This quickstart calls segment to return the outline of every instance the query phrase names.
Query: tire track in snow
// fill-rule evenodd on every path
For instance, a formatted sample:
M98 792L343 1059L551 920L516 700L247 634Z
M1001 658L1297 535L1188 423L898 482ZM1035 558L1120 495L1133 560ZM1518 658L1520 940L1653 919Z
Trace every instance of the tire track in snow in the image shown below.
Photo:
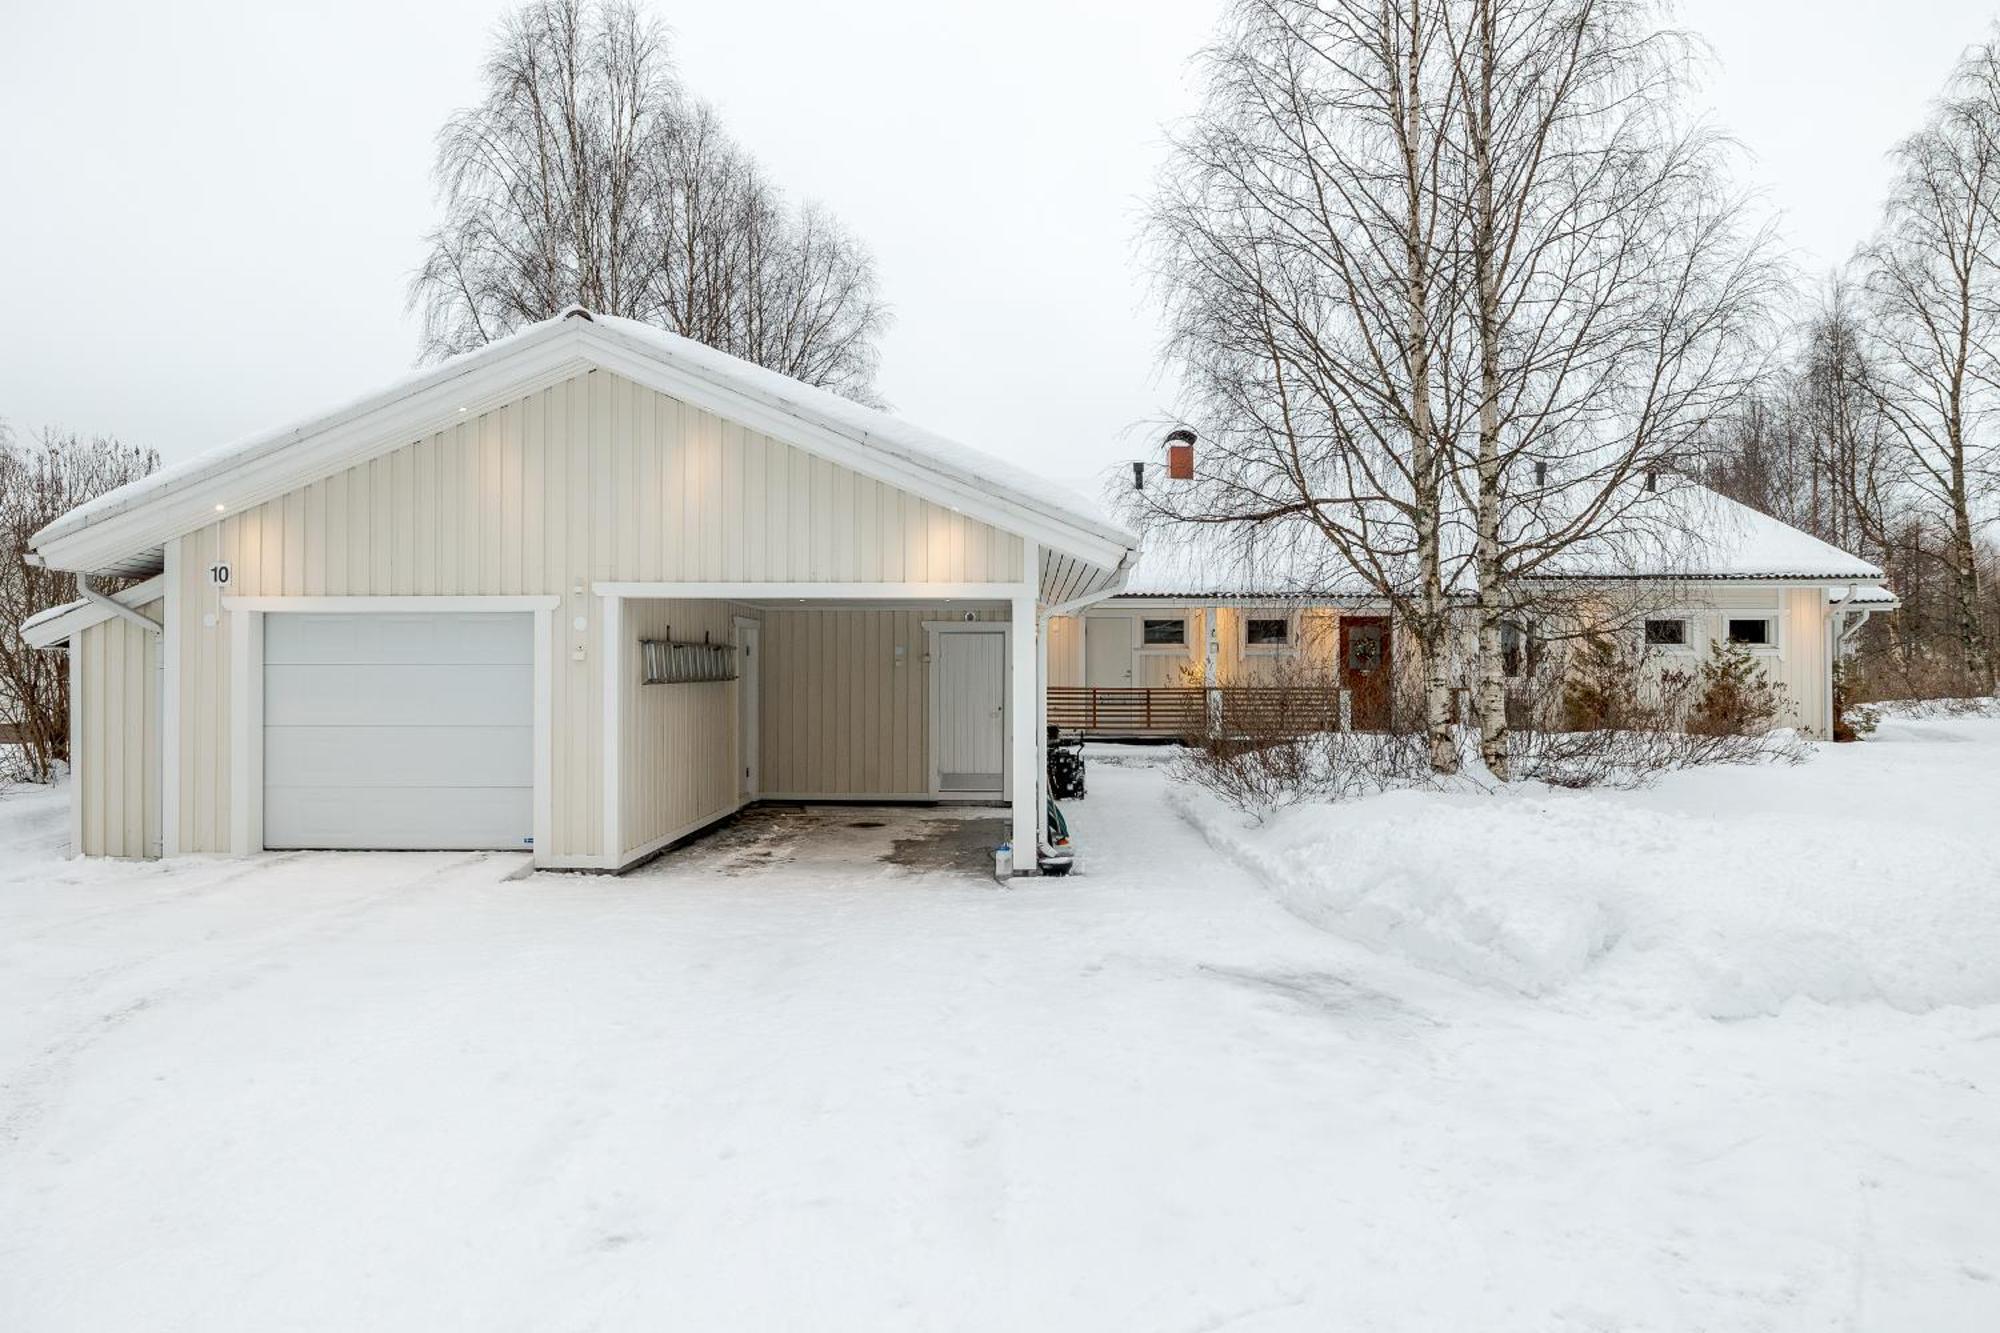
M84 1054L135 1019L169 1002L240 991L271 971L275 961L305 939L334 940L348 934L379 907L407 904L418 891L438 888L467 868L486 865L492 854L479 851L367 894L278 919L274 928L257 932L220 958L204 950L195 963L198 969L102 1008L55 1039L44 1041L38 1054L0 1076L0 1157L23 1142L42 1121ZM133 959L96 970L64 987L61 996L75 997L162 960L157 957ZM270 870L279 863L264 861L231 873L212 887ZM288 854L285 863L311 854Z

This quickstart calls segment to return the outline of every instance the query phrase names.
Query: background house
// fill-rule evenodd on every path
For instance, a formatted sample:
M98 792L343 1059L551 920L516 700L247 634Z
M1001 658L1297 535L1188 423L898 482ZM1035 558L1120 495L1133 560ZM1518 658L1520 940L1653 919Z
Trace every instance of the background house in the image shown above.
M1259 532L1239 524L1153 524L1142 551L1119 592L1051 626L1050 721L1098 737L1172 737L1203 726L1211 708L1273 708L1272 690L1325 692L1321 715L1365 728L1385 723L1397 671L1417 660L1385 601L1332 559L1327 543L1296 527ZM1853 636L1870 615L1898 605L1881 569L1785 523L1688 483L1657 492L1655 520L1579 547L1525 589L1530 598L1504 628L1503 663L1510 679L1525 680L1540 660L1539 644L1610 624L1642 650L1648 670L1695 667L1719 641L1741 642L1786 692L1787 724L1824 739L1833 734L1833 672ZM1452 583L1462 605L1459 662L1453 676L1463 686L1476 649L1467 580ZM1114 470L1105 488L1113 512L1134 508L1120 492L1128 474ZM1295 698L1285 704L1294 717L1315 715ZM1149 485L1172 485L1163 469L1151 468Z

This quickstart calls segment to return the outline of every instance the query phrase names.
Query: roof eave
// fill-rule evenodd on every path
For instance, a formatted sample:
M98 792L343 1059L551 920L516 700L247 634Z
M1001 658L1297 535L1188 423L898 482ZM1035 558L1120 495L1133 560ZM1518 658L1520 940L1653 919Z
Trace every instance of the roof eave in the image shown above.
M1092 523L1023 495L805 417L742 386L728 385L660 355L595 321L566 318L550 322L387 391L244 445L152 486L136 482L129 500L85 507L48 525L31 539L31 550L51 568L91 573L129 567L134 558L226 514L248 509L325 476L588 369L604 369L805 446L874 479L931 497L974 518L1110 569L1125 563L1139 545L1136 536L1112 524Z
M111 619L117 614L99 602L81 599L36 613L18 627L21 638L36 650L51 649L67 643L75 634ZM134 609L164 597L164 575L157 575L112 596L121 604Z

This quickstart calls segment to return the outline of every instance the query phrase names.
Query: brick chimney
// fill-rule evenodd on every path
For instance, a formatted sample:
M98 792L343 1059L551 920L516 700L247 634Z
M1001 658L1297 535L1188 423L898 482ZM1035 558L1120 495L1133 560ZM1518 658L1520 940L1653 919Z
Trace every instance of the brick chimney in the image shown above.
M1185 481L1194 479L1196 433L1190 429L1181 426L1170 432L1166 438L1167 448L1168 475L1170 479Z

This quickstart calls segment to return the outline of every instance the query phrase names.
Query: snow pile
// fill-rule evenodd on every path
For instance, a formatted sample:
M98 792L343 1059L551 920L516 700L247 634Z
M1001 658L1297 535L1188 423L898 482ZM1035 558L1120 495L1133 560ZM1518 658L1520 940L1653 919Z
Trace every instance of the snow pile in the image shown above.
M1493 795L1404 792L1339 805L1294 808L1253 829L1221 804L1184 789L1174 799L1213 844L1258 874L1294 912L1329 931L1477 984L1584 1004L1609 1001L1652 1013L1688 1008L1720 1019L1775 1013L1796 998L1841 1005L1880 1000L1905 1011L2000 1003L2000 910L1989 817L2000 801L2000 722L1885 723L1880 742L1825 748L1806 767L1702 770L1678 774L1651 791L1570 793L1530 788ZM1911 740L1963 742L1924 746L1924 771L1908 762Z

